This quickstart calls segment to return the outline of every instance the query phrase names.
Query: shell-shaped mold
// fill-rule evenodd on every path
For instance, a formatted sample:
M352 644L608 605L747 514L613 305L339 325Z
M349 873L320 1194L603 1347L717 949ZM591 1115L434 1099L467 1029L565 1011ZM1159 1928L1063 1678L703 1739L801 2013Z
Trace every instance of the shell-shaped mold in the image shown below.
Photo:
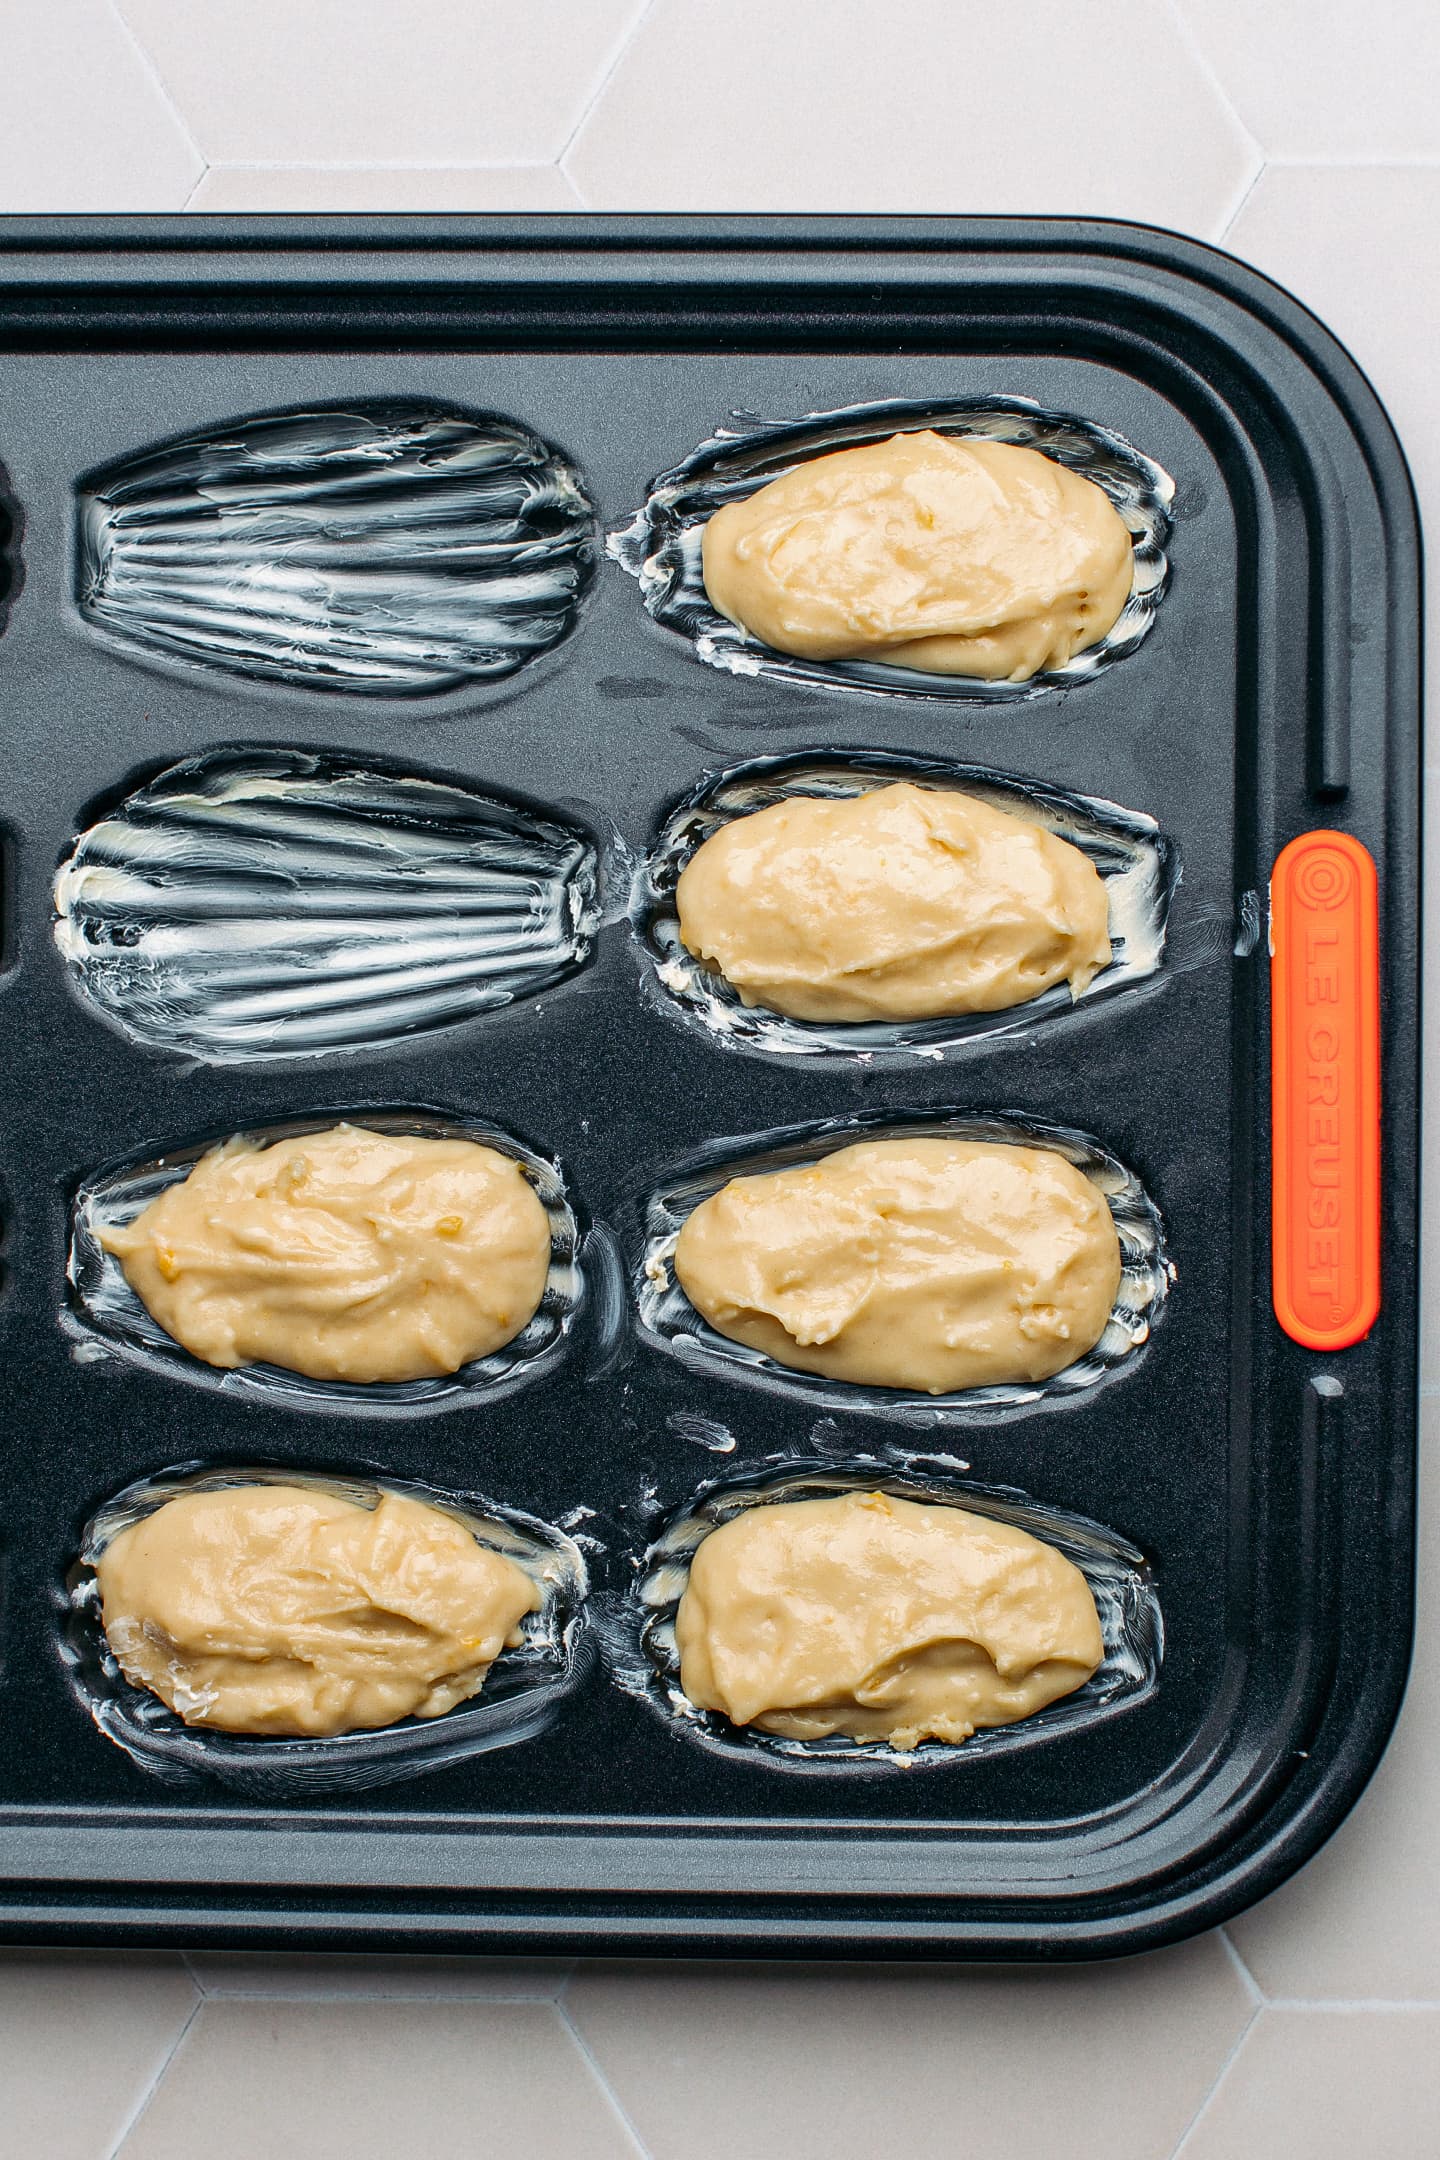
M589 956L598 919L596 851L586 835L562 821L455 785L379 771L329 755L270 750L225 752L177 764L79 836L56 875L54 935L80 994L121 1031L158 1048L219 1063L377 1048L530 996L579 968Z
M915 1428L934 1429L955 1421L1068 1398L1122 1372L1149 1338L1175 1277L1159 1212L1137 1177L1099 1142L1081 1132L1023 1116L879 1112L711 1143L644 1197L632 1231L631 1288L639 1337L705 1379L726 1379L799 1395L825 1408L880 1415ZM798 1371L714 1330L685 1296L674 1275L673 1258L681 1227L693 1209L732 1179L811 1163L857 1141L928 1136L1053 1148L1077 1166L1105 1197L1121 1247L1122 1275L1109 1321L1095 1348L1046 1381L992 1385L941 1396L849 1383Z
M548 1729L594 1662L593 1644L584 1617L589 1575L580 1548L558 1528L486 1499L391 1479L316 1475L280 1467L211 1469L186 1465L126 1488L103 1506L88 1524L65 1590L62 1649L74 1688L99 1729L143 1768L172 1783L191 1783L210 1778L258 1798L316 1798L410 1778L534 1737ZM372 1507L389 1490L441 1508L465 1524L482 1544L505 1555L528 1573L542 1592L542 1605L521 1622L523 1641L497 1658L478 1697L436 1718L319 1739L246 1736L188 1726L157 1697L133 1686L121 1671L103 1631L95 1564L111 1538L181 1493L258 1484L302 1485Z
M1163 1621L1153 1579L1144 1557L1123 1539L1087 1518L1044 1506L1020 1493L898 1468L893 1460L854 1458L842 1463L791 1457L712 1479L663 1526L640 1560L633 1589L606 1610L600 1622L604 1654L618 1686L662 1716L675 1732L711 1750L798 1772L887 1771L961 1764L1061 1737L1144 1700L1156 1687L1163 1654ZM930 1740L907 1753L838 1736L806 1742L732 1725L723 1715L699 1708L683 1692L674 1623L693 1554L708 1533L748 1508L878 1489L904 1499L947 1504L1015 1525L1056 1547L1084 1573L1100 1612L1104 1659L1086 1685L1015 1725L979 1730L958 1747Z
M1150 628L1168 576L1166 549L1175 484L1162 468L1118 435L1078 416L1050 411L1021 396L953 400L890 399L775 422L738 414L676 467L658 477L629 524L608 536L608 551L640 584L644 606L655 620L688 640L701 661L732 674L780 676L822 685L938 699L999 700L1025 698L1087 678L1134 649ZM706 593L701 567L702 528L722 505L745 498L807 459L925 429L1037 449L1094 482L1108 495L1134 538L1134 572L1130 598L1106 639L1074 656L1066 666L1018 683L929 675L877 661L816 661L777 652L717 612Z
M229 1135L224 1131L153 1155L129 1158L97 1170L79 1186L72 1209L62 1324L83 1363L114 1353L175 1378L235 1395L280 1398L294 1406L399 1413L461 1406L499 1397L552 1371L567 1349L584 1301L580 1230L560 1166L485 1120L424 1109L379 1111L340 1107L253 1129L245 1136L259 1142L325 1130L344 1120L375 1131L477 1141L517 1160L545 1209L551 1229L551 1261L541 1305L523 1331L502 1348L448 1376L399 1382L353 1383L317 1379L261 1362L224 1370L205 1364L167 1334L132 1290L117 1259L99 1241L97 1229L131 1222L165 1187L181 1182L200 1158Z
M844 756L817 750L746 762L699 785L672 810L635 881L631 910L650 990L661 1004L702 1027L724 1047L797 1057L846 1056L872 1062L933 1055L954 1044L1037 1025L1081 1004L1108 997L1155 975L1163 963L1168 913L1176 876L1174 847L1151 818L1109 802L976 766L882 752ZM722 826L792 796L856 797L904 780L972 795L1016 817L1037 823L1080 848L1106 882L1113 961L1075 998L1063 983L1014 1008L912 1022L836 1024L802 1021L746 1004L725 978L691 954L681 940L674 898L680 875L696 850Z
M505 676L557 643L572 627L595 560L595 515L579 475L561 453L514 420L399 400L257 415L164 444L88 475L79 486L78 602L85 619L124 643L249 676L371 693L428 692Z

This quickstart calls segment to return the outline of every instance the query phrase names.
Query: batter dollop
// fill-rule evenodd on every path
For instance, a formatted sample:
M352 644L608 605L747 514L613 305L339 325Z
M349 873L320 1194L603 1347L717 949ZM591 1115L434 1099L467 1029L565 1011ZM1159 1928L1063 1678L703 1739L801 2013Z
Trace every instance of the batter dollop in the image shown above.
M806 1741L836 1734L910 1750L927 1738L960 1744L977 1729L1015 1723L1083 1685L1102 1661L1103 1643L1096 1603L1082 1572L1053 1547L1013 1525L942 1504L924 1504L878 1492L854 1492L839 1497L754 1505L707 1535L694 1555L675 1623L684 1693L698 1706L720 1712L736 1724Z
M719 970L749 1004L807 1021L901 1021L1009 1008L1065 980L1077 996L1111 959L1105 882L1079 848L1043 828L964 793L901 782L852 797L793 796L721 826L694 853L677 882L680 934L690 951Z
M182 1494L116 1535L95 1562L105 1633L126 1679L160 1697L185 1723L238 1733L319 1736L387 1726L407 1717L435 1718L477 1693L501 1649L520 1641L519 1622L542 1603L537 1585L514 1561L479 1544L465 1525L439 1508L387 1491L373 1509L309 1488L263 1483Z
M981 1386L1045 1380L1095 1346L1111 1314L1122 1271L1118 1236L1106 1200L1080 1170L1052 1148L925 1137L860 1142L798 1167L736 1178L695 1207L680 1231L674 1256L675 1277L692 1304L719 1333L763 1352L785 1366L850 1382L940 1395Z
M544 1208L515 1159L475 1141L386 1133L344 1124L262 1145L239 1137L213 1150L125 1226L96 1228L101 1245L119 1258L128 1282L159 1325L201 1361L226 1369L261 1360L316 1378L348 1382L395 1382L445 1375L500 1348L521 1332L541 1304L550 1262L551 1232Z
M819 660L870 659L929 673L1021 682L1099 642L1116 623L1132 588L1134 561L1131 533L1098 485L1034 449L924 430L806 460L743 500L723 505L703 528L702 567L706 591L717 610L779 651Z

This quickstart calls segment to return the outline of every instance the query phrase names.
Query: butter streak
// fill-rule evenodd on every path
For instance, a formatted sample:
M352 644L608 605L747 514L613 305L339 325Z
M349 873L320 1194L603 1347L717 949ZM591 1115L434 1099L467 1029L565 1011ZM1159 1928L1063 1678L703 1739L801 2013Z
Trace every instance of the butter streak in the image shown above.
M374 771L333 757L283 751L222 753L176 765L77 839L55 880L55 938L81 995L122 1031L167 1050L218 1062L315 1055L376 1046L442 1027L534 994L578 969L588 958L598 924L596 851L586 836L568 824L454 785Z

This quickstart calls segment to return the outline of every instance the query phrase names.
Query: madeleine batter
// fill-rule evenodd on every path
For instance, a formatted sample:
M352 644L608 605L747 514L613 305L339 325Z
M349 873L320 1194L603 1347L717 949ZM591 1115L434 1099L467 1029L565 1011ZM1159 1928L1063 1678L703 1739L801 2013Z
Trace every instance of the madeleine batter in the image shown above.
M520 1621L542 1604L539 1589L515 1562L480 1545L464 1524L437 1508L388 1491L373 1509L309 1488L262 1483L179 1495L114 1537L96 1562L105 1632L126 1679L160 1697L187 1724L247 1734L323 1736L441 1715L478 1692L501 1649L520 1642Z
M736 1178L697 1206L681 1228L674 1257L674 1273L687 1298L718 1332L796 1369L844 1381L941 1395L987 1385L1047 1379L1094 1348L1110 1317L1122 1273L1118 1236L1106 1200L1081 1171L1052 1149L934 1137L858 1142L797 1168Z
M343 1124L262 1145L237 1137L203 1157L183 1181L164 1190L127 1226L96 1228L101 1245L119 1258L129 1284L161 1327L203 1362L226 1369L261 1360L322 1380L396 1382L445 1375L500 1348L523 1330L541 1304L550 1262L551 1232L544 1208L515 1159L473 1141L385 1133Z
M746 1003L806 1021L901 1021L1004 1009L1028 1001L1062 980L1078 995L1110 960L1108 897L1103 880L1080 849L1044 829L964 793L901 782L852 797L830 798L796 795L725 824L701 844L679 877L676 902L682 939L693 955L716 967Z
M928 1738L959 1744L979 1728L1014 1723L1085 1684L1103 1658L1103 1641L1095 1601L1082 1572L1052 1547L1010 1524L941 1504L923 1504L877 1492L853 1492L839 1497L754 1505L709 1534L696 1551L675 1620L683 1689L691 1701L741 1724L802 1741L838 1734L905 1750Z
M876 660L924 672L1020 682L1066 662L1107 635L1124 608L1133 580L1132 535L1099 486L1034 449L922 430L808 459L745 499L722 506L703 528L702 567L706 591L719 612L781 652L818 660Z

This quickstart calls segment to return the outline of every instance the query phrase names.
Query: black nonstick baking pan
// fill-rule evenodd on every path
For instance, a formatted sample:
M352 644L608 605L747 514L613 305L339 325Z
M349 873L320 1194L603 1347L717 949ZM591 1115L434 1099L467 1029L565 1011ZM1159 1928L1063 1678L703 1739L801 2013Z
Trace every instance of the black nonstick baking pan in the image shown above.
M0 451L9 521L0 705L3 734L3 1673L0 1679L0 1928L11 1941L1057 1959L1132 1951L1221 1921L1294 1871L1337 1825L1375 1767L1401 1700L1411 1640L1415 1437L1419 860L1419 530L1403 457L1373 391L1329 333L1274 285L1206 247L1133 226L1055 221L400 219L12 222L0 236ZM488 1500L567 1529L590 1569L592 1615L553 1714L494 1746L335 1757L324 1780L169 1773L100 1717L68 1586L87 1522L123 1489L190 1464L377 1478ZM646 1549L710 1488L794 1478L909 1484L1101 1529L1146 1600L1144 1671L1020 1740L904 1760L804 1759L700 1730L627 1657ZM1164 1241L1127 1339L1075 1385L934 1404L827 1390L721 1355L646 1303L645 1240L695 1168L869 1128L1000 1120L1122 1166ZM783 1044L677 989L655 939L674 824L735 780L886 763L998 786L1089 826L1097 849L1148 834L1169 917L1152 965L1099 994L939 1041ZM341 1113L493 1127L562 1185L579 1268L532 1358L437 1391L370 1398L188 1367L112 1320L71 1241L77 1194L168 1151ZM577 841L584 934L505 1001L412 1006L409 1024L212 1043L202 993L181 1012L56 944L51 886L79 836L193 759L202 773L272 769L440 782ZM920 418L1025 433L1153 502L1154 602L1106 660L1007 697L734 662L656 565L695 488L802 452L818 427L882 434ZM288 646L272 588L244 637L191 586L100 590L116 502L214 504L252 421L511 424L581 490L539 533L569 563L545 621L487 659L465 627L412 677L376 659L375 586L317 675ZM1288 843L1318 831L1287 874L1269 959L1271 871ZM217 469L146 457L195 442L228 444Z

